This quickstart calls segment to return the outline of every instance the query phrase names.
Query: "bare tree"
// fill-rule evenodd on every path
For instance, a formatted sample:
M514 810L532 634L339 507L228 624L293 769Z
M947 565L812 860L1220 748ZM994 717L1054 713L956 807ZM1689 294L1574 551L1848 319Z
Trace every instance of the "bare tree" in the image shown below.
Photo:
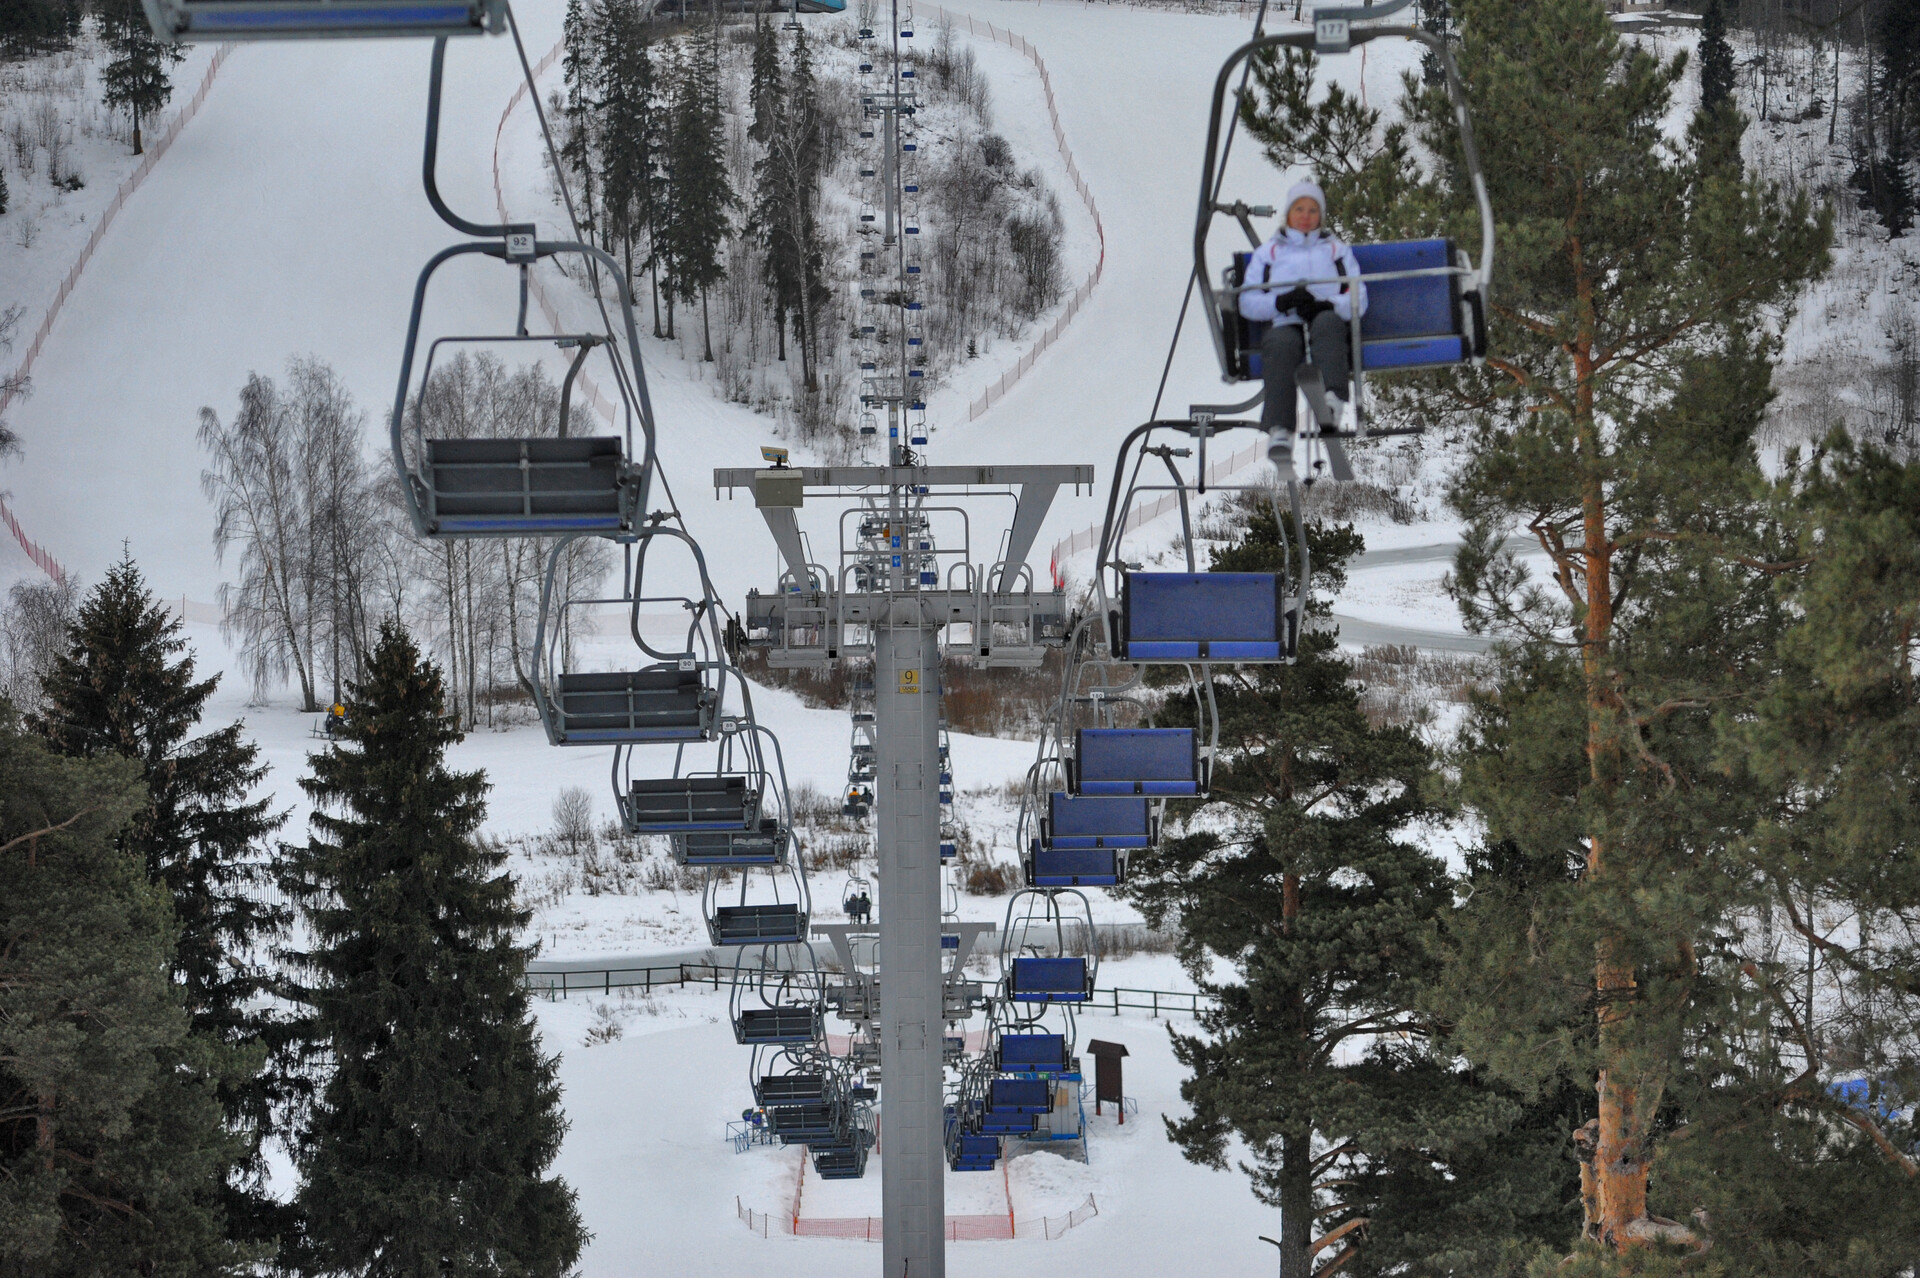
M258 374L250 375L231 423L224 426L211 408L202 408L199 440L212 457L201 484L216 508L215 543L223 561L230 546L240 548L238 581L221 585L225 633L238 640L257 695L264 696L272 682L292 676L298 684L304 710L317 711L323 685L336 697L364 660L381 616L398 615L404 603L404 573L399 569L394 504L384 494L381 471L365 454L367 418L333 370L315 357L290 359L284 390ZM380 606L368 606L377 583Z
M0 311L0 352L10 353L13 347L13 339L20 320L26 309L17 302ZM30 391L30 378L17 372L0 375L0 402L24 396ZM9 427L4 417L0 417L0 458L18 451L18 438Z
M66 649L68 634L74 620L78 591L71 578L21 581L13 585L4 603L0 603L0 695L24 710L37 709L43 700L42 680L57 656Z

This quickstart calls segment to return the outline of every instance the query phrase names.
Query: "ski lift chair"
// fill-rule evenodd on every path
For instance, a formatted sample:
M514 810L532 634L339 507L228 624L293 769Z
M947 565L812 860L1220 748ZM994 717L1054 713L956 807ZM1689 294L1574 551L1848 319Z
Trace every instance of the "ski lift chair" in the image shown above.
M1148 797L1141 795L1109 795L1079 796L1055 790L1048 795L1048 815L1042 820L1039 841L1043 846L1066 849L1148 848L1158 841L1159 822Z
M471 252L505 253L495 245L458 245L435 257L420 277L390 432L390 445L412 522L418 534L434 539L584 535L618 537L634 533L646 503L651 467L651 423L646 421L647 451L635 459L628 438L615 434L584 436L569 430L574 381L581 367L592 352L603 349L612 365L610 380L628 397L631 369L612 340L592 332L533 337L522 330L511 335L441 337L430 343L417 388L412 377L426 287L435 269L452 255ZM442 424L428 420L424 390L433 384L434 366L443 345L547 343L575 353L562 383L555 435L528 430L506 437L427 434ZM577 245L529 245L533 257L581 253Z
M1252 247L1262 242L1249 217L1274 212L1219 198L1230 135L1226 124L1239 102L1231 87L1244 62L1257 55L1291 47L1323 55L1346 54L1355 46L1380 38L1408 39L1422 45L1440 69L1454 112L1461 164L1477 204L1482 239L1478 266L1453 240L1436 238L1352 246L1369 297L1366 313L1351 315L1350 349L1357 434L1366 434L1366 379L1369 374L1448 367L1483 360L1487 352L1486 309L1494 257L1494 218L1462 82L1447 41L1416 26L1378 26L1378 21L1407 6L1410 0L1368 0L1366 7L1319 7L1311 30L1262 35L1236 49L1221 68L1214 87L1193 244L1196 275L1225 380L1252 380L1261 377L1260 342L1268 326L1243 319L1238 300L1246 289L1350 282L1341 277L1269 285L1245 280L1246 252L1234 253L1217 291L1206 247L1216 215L1235 219ZM1300 385L1325 436L1335 421L1317 373L1303 364Z
M957 1124L948 1141L949 1169L956 1172L973 1171L990 1171L996 1166L1001 1155L1001 1139L996 1135L970 1134L957 1130Z
M824 1032L821 1010L815 1005L784 1004L758 1008L743 1008L735 1019L736 1041L743 1045L804 1043L818 1041Z
M741 866L777 866L785 864L791 841L791 831L775 817L762 815L759 819L758 828L741 830L691 831L670 835L676 863L694 868Z
M1093 976L1088 961L1082 957L1017 957L1012 960L1007 981L1007 998L1015 1002L1044 1003L1073 1003L1091 1000Z
M1427 239L1352 246L1369 294L1365 313L1353 318L1352 365L1356 380L1373 373L1445 367L1481 360L1486 354L1486 322L1480 291L1468 286L1474 277L1467 255L1450 239ZM1246 290L1245 269L1251 254L1237 251L1225 276L1223 328L1229 335L1229 371L1238 380L1259 380L1263 375L1261 344L1271 325L1239 315L1238 298Z
M737 960L730 998L730 1012L738 1043L751 1046L778 1046L811 1044L822 1040L824 1006L818 973L763 968L756 973Z
M558 673L550 734L558 745L591 745L694 742L713 740L717 725L720 698L716 689L707 685L694 663L650 666L636 671Z
M774 902L713 907L708 914L709 941L716 946L799 944L806 940L808 919L802 904Z
M1051 847L1035 839L1030 844L1025 866L1028 885L1037 888L1060 887L1114 887L1125 879L1126 857L1124 852L1114 847L1084 848Z

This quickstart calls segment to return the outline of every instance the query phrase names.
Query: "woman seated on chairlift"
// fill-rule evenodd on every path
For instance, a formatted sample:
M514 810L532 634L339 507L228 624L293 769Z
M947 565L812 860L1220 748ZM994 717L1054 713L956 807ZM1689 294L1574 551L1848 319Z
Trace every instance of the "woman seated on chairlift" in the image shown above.
M1291 470L1291 449L1296 426L1296 371L1310 356L1329 392L1343 405L1349 393L1349 329L1355 297L1364 316L1368 297L1353 250L1325 227L1325 194L1310 179L1295 184L1288 193L1283 224L1267 242L1250 255L1239 301L1240 313L1248 319L1271 322L1261 344L1265 390L1262 424L1272 432L1270 455L1283 470ZM1330 281L1310 284L1294 283L1307 280Z

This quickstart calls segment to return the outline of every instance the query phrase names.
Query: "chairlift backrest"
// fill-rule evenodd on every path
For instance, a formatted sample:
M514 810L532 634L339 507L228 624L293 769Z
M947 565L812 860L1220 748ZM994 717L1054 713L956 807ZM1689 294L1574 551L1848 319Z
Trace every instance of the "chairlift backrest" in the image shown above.
M1048 816L1043 828L1043 842L1054 847L1146 847L1151 845L1157 827L1147 797L1128 794L1083 796L1054 791L1049 794Z
M1015 1001L1066 1002L1084 1001L1091 997L1087 959L1080 957L1016 957L1011 961L1008 982L1008 996Z
M299 38L379 38L497 33L505 30L506 0L204 0L144 0L144 9L154 35L161 40L224 41Z
M641 833L671 833L706 830L753 829L759 821L760 792L739 775L677 777L632 780L625 801L628 828Z
M622 439L610 437L426 439L424 470L418 477L429 536L521 536L591 532L614 533L631 528L635 513Z
M1125 873L1125 862L1121 851L1113 846L1083 847L1046 845L1036 841L1031 847L1027 864L1028 884L1036 888L1087 887L1110 887L1121 883Z
M1079 729L1076 734L1076 748L1068 770L1070 787L1077 794L1092 796L1137 795L1192 796L1204 788L1196 734L1191 728L1139 729Z
M1290 660L1296 637L1281 575L1264 573L1163 573L1126 572L1115 644L1117 658L1132 661L1185 661L1204 660L1270 662Z
M715 727L717 695L704 684L699 671L655 668L631 672L562 673L558 677L559 744L587 744L701 741L711 739Z

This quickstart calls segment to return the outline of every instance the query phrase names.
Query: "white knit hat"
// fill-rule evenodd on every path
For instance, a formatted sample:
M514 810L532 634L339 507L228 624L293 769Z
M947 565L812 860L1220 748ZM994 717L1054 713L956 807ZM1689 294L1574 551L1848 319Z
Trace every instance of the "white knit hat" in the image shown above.
M1291 209L1297 201L1303 198L1311 198L1319 207L1323 222L1327 215L1326 201L1321 186L1309 179L1295 183L1288 192L1283 209L1283 214Z

